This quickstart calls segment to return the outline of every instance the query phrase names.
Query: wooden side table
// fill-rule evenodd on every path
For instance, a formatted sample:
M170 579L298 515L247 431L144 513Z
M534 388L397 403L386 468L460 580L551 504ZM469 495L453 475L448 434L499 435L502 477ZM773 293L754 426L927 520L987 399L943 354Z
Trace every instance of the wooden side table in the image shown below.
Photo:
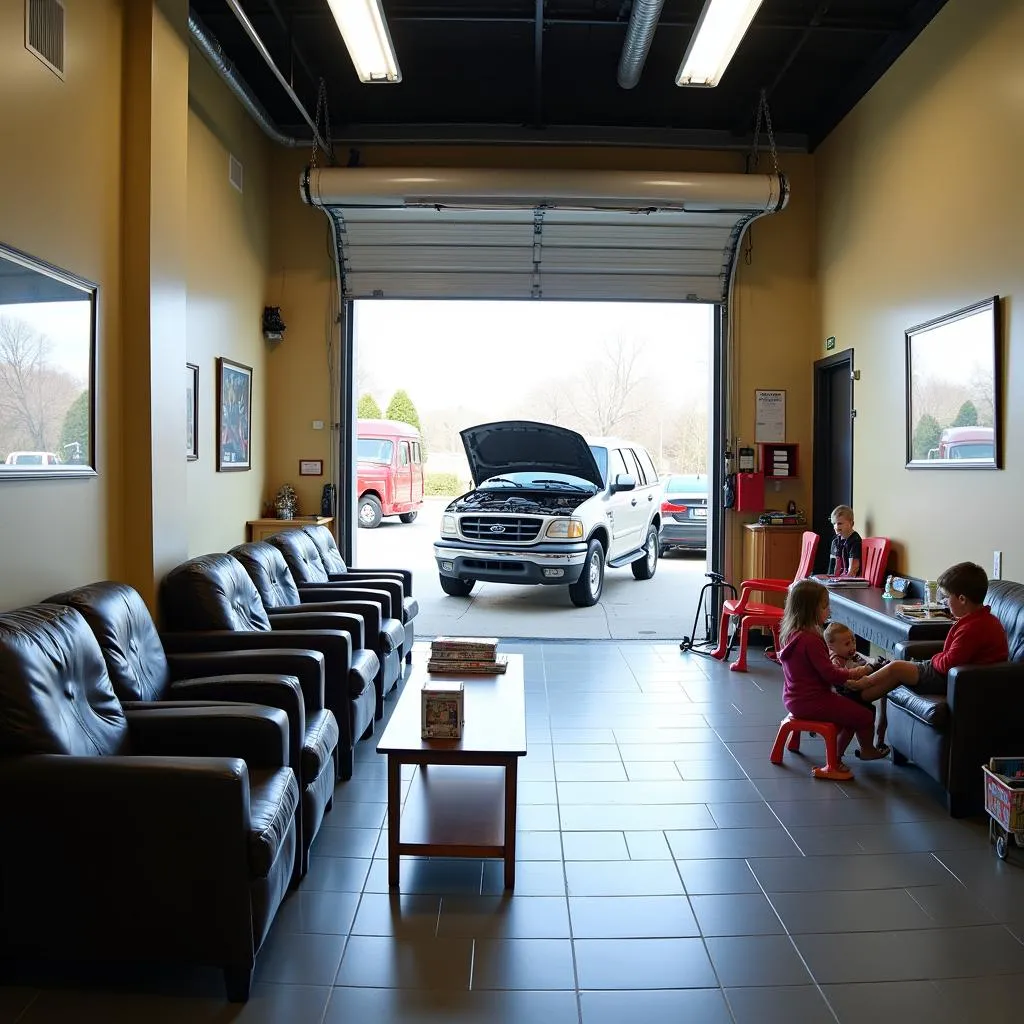
M273 518L261 518L247 521L247 539L251 542L264 540L268 537L288 529L295 529L310 525L330 526L333 522L333 517L311 516L303 516L288 520Z

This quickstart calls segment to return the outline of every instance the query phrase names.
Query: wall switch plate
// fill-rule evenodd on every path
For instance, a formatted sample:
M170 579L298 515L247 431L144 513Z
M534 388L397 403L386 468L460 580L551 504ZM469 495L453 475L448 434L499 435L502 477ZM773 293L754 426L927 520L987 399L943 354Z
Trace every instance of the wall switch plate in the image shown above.
M312 420L312 429L316 430L320 430L324 429L324 420Z
M993 571L992 578L998 580L1002 579L1002 551L994 551L993 558Z

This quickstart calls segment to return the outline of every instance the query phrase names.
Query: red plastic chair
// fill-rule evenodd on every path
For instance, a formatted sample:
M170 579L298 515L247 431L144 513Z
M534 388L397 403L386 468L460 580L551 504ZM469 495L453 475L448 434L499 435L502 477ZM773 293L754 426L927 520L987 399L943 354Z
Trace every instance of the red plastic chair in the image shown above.
M834 723L794 718L790 713L781 723L770 757L771 764L782 764L784 749L788 737L788 749L793 752L799 752L801 731L816 733L823 737L826 748L826 765L812 769L812 775L816 778L837 781L850 781L854 774L842 765L837 751L837 727Z
M729 645L728 630L730 617L739 617L740 644L737 659L729 666L732 671L747 672L747 647L750 628L771 628L777 651L779 646L778 631L783 612L781 608L751 599L751 594L761 592L772 592L785 594L792 583L809 575L812 570L820 536L812 531L805 531L802 536L801 557L793 580L767 579L754 579L743 581L739 598L726 600L723 607L719 630L718 648L710 655L722 661L727 655Z
M879 537L862 538L862 560L861 575L867 578L870 586L879 587L883 586L891 548L891 542L889 538Z

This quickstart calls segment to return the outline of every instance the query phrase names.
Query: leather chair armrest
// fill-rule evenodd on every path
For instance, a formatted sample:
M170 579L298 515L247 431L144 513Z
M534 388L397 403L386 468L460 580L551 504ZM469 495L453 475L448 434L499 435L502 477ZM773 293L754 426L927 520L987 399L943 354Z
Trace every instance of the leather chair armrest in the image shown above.
M975 666L957 666L950 669L947 678L947 701L953 713L958 714L965 709L982 714L986 719L994 716L1013 718L1019 722L1024 720L1024 664L1012 662Z
M896 643L894 651L898 660L928 660L936 654L940 653L943 647L943 641L909 640Z
M412 596L412 585L413 587L412 571L407 569L378 567L380 568L358 568L348 567L348 574L360 576L371 576L375 574L381 574L388 575L399 578L403 583L406 595Z
M267 610L273 632L282 629L297 631L312 630L337 630L345 633L350 637L352 650L368 649L363 621L361 616L339 612L324 612L302 608L287 611Z
M381 607L376 601L342 600L295 606L284 609L274 609L273 612L292 613L296 611L315 615L335 612L358 617L363 620L364 639L366 648L374 650L378 649L382 617Z
M324 656L320 651L299 649L269 649L265 650L218 651L168 654L167 658L172 680L194 681L211 677L221 678L229 676L244 680L253 678L261 680L268 676L292 676L297 679L308 712L324 709L324 685L325 663ZM245 701L258 704L267 702L263 700L248 700L243 697L230 697L225 699Z
M375 603L378 607L382 618L392 617L392 603L390 594L383 590L360 587L333 587L329 585L315 585L308 587L299 583L300 600L305 604L333 603L343 601L361 601Z
M211 676L194 679L177 680L171 684L171 693L182 702L197 703L203 701L232 702L278 708L288 716L288 742L291 767L296 767L302 750L306 729L305 701L298 681L295 677L283 675L243 676Z
M397 617L397 609L403 609L406 591L402 580L396 576L388 577L353 575L347 573L341 576L331 575L330 582L324 586L346 585L385 591L390 595L393 615Z
M288 731L288 716L280 709L250 705L231 705L196 707L174 707L164 704L158 707L126 711L132 748L149 755L192 757L241 757L248 767L271 769L289 766Z

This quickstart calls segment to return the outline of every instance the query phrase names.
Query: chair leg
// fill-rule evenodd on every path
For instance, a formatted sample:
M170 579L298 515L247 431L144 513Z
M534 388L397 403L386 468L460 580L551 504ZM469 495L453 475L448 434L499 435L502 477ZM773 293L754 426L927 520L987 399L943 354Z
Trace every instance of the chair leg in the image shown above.
M745 616L741 619L740 628L740 639L738 655L736 660L730 666L730 671L741 672L747 672L747 649L750 626L748 618Z
M788 746L788 750L795 753L800 752L801 732L798 730L792 730Z
M837 741L838 733L836 728L832 727L831 729L823 730L822 735L824 740L826 751L826 763L825 767L827 771L833 772L841 770L839 767L841 760L838 754L838 745Z
M718 645L715 650L711 652L711 656L721 661L725 657L728 644L728 627L730 616L728 612L722 611L720 622Z
M798 742L799 734L792 731L792 729L789 718L782 720L770 757L770 762L774 764L781 764L783 760L784 748L786 743L786 739L792 734L790 741L790 749L793 749L792 744L795 738Z
M339 781L346 781L352 777L354 764L354 754L352 748L348 747L343 748L339 744L338 753L338 760L337 777Z

